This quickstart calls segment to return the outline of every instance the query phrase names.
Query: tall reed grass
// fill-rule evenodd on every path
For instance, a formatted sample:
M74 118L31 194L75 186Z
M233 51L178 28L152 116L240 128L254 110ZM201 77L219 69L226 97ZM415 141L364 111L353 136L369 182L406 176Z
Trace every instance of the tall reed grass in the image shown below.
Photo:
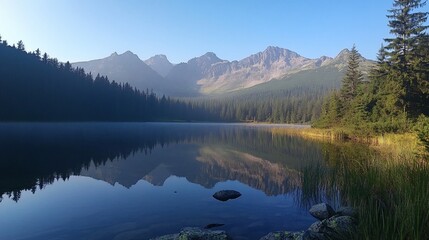
M382 154L361 151L358 157L348 154L344 149L352 150L353 146L326 146L331 149L326 158L328 165L310 166L303 169L301 176L302 192L301 201L308 202L324 199L334 205L349 205L358 209L359 217L359 233L355 239L429 239L429 163L416 157L410 158L406 156L397 155L394 159L387 159Z
M376 136L352 136L346 130L338 129L316 129L312 128L300 129L290 129L285 128L272 130L272 134L281 134L294 135L309 139L320 141L323 145L322 150L325 164L320 164L304 167L301 172L301 189L299 199L302 204L307 205L323 201L327 202L334 206L345 205L357 208L359 215L359 232L355 239L399 239L412 240L429 239L429 155L421 141L415 133L393 134L388 134Z

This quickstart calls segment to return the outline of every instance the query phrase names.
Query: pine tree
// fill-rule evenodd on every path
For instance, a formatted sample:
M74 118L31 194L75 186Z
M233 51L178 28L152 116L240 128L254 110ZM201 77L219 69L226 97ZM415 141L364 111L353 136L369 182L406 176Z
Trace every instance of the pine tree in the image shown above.
M43 54L42 61L43 63L47 63L48 61L48 55L46 52Z
M426 90L422 88L421 81L427 81L427 79L420 78L427 74L419 75L419 71L429 71L429 70L422 65L421 47L427 48L429 46L422 46L426 35L425 31L429 27L424 25L428 16L428 12L416 12L415 10L424 6L427 1L419 0L394 0L393 9L389 10L390 15L386 16L390 19L388 25L391 29L390 32L395 37L384 39L388 44L386 47L388 58L392 68L390 72L390 79L398 82L402 89L401 99L403 111L413 116L417 115L421 112L422 100L422 95Z
M25 47L23 41L21 40L19 41L18 41L17 45L17 49L23 51L25 51Z
M369 77L371 80L372 81L379 81L387 75L390 67L389 63L387 60L387 53L385 48L382 44L377 55L377 58L376 65L370 70Z
M350 52L348 62L347 70L345 75L342 81L342 86L340 92L340 97L343 109L341 112L343 114L347 112L349 108L351 102L356 96L358 92L358 88L363 79L363 74L359 69L360 55L357 50L355 46L353 46Z
M417 88L419 89L420 97L418 100L418 103L422 113L429 117L429 104L427 104L429 101L429 35L426 35L421 38L416 52L420 55L419 56L414 64L416 73L417 83Z
M41 53L39 49L40 48L37 48L34 53L37 58L40 59Z

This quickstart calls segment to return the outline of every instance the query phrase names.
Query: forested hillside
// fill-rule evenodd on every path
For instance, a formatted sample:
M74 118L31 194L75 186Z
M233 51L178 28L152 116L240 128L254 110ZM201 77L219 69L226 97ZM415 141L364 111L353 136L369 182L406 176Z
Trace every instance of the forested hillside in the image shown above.
M141 91L132 87L127 83L118 83L103 76L98 75L94 77L79 67L73 68L70 63L60 63L56 58L51 58L37 50L33 52L27 52L22 41L15 45L9 46L7 41L0 41L0 89L0 121L7 121L179 121L226 121L230 122L249 121L299 123L310 122L319 116L323 96L329 89L319 86L305 87L309 78L308 73L305 71L284 82L291 85L284 90L280 88L273 90L270 86L277 84L285 84L281 81L273 81L266 90L254 90L250 88L245 91L214 98L183 99L179 100L166 97L159 97L150 91ZM330 70L325 75L322 68L316 72L319 77L318 82L329 81L335 81L342 73L332 71L339 76L334 76Z
M22 40L16 45L11 46L0 38L0 121L147 121L170 120L200 120L209 119L220 120L214 116L208 116L202 113L202 109L194 109L191 105L164 97L157 97L154 93L139 91L127 84L119 84L114 81L110 82L108 78L98 75L94 77L89 73L85 73L82 68L73 68L70 63L60 63L56 58L49 58L46 53L42 55L39 50L32 52L26 52Z
M359 68L360 63L357 49L353 48L349 58L346 74L342 81L341 91L334 91L326 100L323 106L321 119L314 126L319 127L341 127L360 134L365 133L407 132L412 130L416 127L424 128L427 134L429 134L429 93L429 36L427 32L428 28L425 24L429 13L416 10L425 5L422 1L395 1L393 8L388 16L391 38L385 39L386 46L382 46L378 55L377 63L370 73L370 78L366 80ZM429 141L429 135L427 135L426 141Z
M345 49L333 59L325 60L324 65L314 69L303 70L296 73L285 75L284 77L241 90L218 95L212 95L210 99L203 98L192 101L198 104L203 104L204 108L213 111L223 119L228 120L286 123L309 123L319 118L324 97L330 92L340 88L342 79L347 69L347 62L350 54L349 50ZM359 69L363 74L364 78L368 79L368 73L375 63L360 56L359 57L360 64Z

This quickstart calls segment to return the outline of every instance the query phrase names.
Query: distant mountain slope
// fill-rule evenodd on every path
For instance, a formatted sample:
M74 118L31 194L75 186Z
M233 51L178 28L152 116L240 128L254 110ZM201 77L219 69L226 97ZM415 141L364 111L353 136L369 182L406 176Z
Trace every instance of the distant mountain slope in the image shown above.
M153 90L158 93L162 93L164 89L169 87L162 76L161 76L146 64L136 55L129 51L122 54L113 53L113 54L106 58L84 62L79 62L71 64L74 67L79 67L85 69L86 72L90 72L94 75L98 74L107 76L111 81L113 80L119 83L128 83L132 86L140 90L145 91L146 89Z
M290 74L307 69L313 69L321 66L327 61L332 59L328 57L323 57L316 59L310 59L303 57L296 53L287 49L271 46L263 51L252 55L239 61L235 61L231 62L225 61L212 65L210 70L198 83L201 87L201 92L206 94L227 92L251 87L271 80L282 76L286 74Z
M169 82L174 86L176 86L175 93L179 96L195 96L200 95L200 86L196 83L205 76L210 73L213 65L225 61L218 58L213 52L209 52L201 56L194 58L190 60L186 63L181 63L174 66L169 73L165 77L167 82Z
M332 89L339 88L347 66L349 51L350 50L344 49L334 58L325 60L321 66L316 68L304 70L293 73L286 74L279 78L245 89L224 94L222 96L243 96L253 94L270 93L271 95L287 91L296 91L298 95L302 90L308 91L321 92L328 91ZM361 70L364 74L366 78L370 69L374 63L374 62L361 57Z
M41 56L39 52L27 52L22 48L11 47L5 42L0 41L0 122L59 122L82 121L151 121L172 119L177 120L187 120L186 107L185 103L158 97L154 94L148 94L137 91L128 84L121 85L109 81L103 76L94 77L87 73L81 68L73 68L69 62L61 63L56 58L49 58L47 54ZM174 111L170 109L179 109L183 111ZM136 56L126 56L130 58L136 58ZM123 67L117 64L116 68ZM133 67L132 65L123 68Z
M213 53L209 52L199 57L192 58L187 62L174 65L170 63L165 55L156 55L143 62L137 56L129 51L120 55L115 53L107 58L85 62L76 63L72 65L84 68L87 72L98 73L108 76L110 80L114 80L118 82L127 82L140 90L153 89L156 93L160 93L175 97L214 96L228 94L242 94L247 92L268 91L289 90L293 87L308 88L321 87L327 89L338 87L342 77L342 73L346 67L349 53L347 49L343 50L334 58L324 56L314 59L307 58L287 49L270 46L263 51L252 55L239 61L232 61L222 60ZM362 69L366 74L372 62L362 57Z
M156 55L144 61L146 64L163 77L164 77L170 72L174 65L168 60L166 56L161 54L162 55Z

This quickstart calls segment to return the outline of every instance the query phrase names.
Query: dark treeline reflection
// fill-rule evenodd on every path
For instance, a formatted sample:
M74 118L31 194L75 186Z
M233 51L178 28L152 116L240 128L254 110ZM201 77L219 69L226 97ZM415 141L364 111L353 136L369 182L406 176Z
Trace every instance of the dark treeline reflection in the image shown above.
M254 188L260 189L269 195L285 193L299 186L298 170L305 164L314 163L321 159L321 151L317 144L294 137L272 135L268 129L225 124L117 123L96 123L14 124L0 124L0 196L6 195L16 201L20 198L21 191L26 190L36 191L58 179L67 179L70 175L90 174L92 168L101 168L107 163L127 166L127 161L137 161L138 166L130 169L122 169L126 176L137 176L131 183L143 178L155 184L162 184L163 180L158 181L148 173L162 164L171 166L170 174L186 177L189 181L197 183L205 187L213 187L218 181L238 180ZM169 156L154 159L140 158L132 160L134 156L150 156L152 151L163 152L171 152ZM194 152L189 154L183 151Z

